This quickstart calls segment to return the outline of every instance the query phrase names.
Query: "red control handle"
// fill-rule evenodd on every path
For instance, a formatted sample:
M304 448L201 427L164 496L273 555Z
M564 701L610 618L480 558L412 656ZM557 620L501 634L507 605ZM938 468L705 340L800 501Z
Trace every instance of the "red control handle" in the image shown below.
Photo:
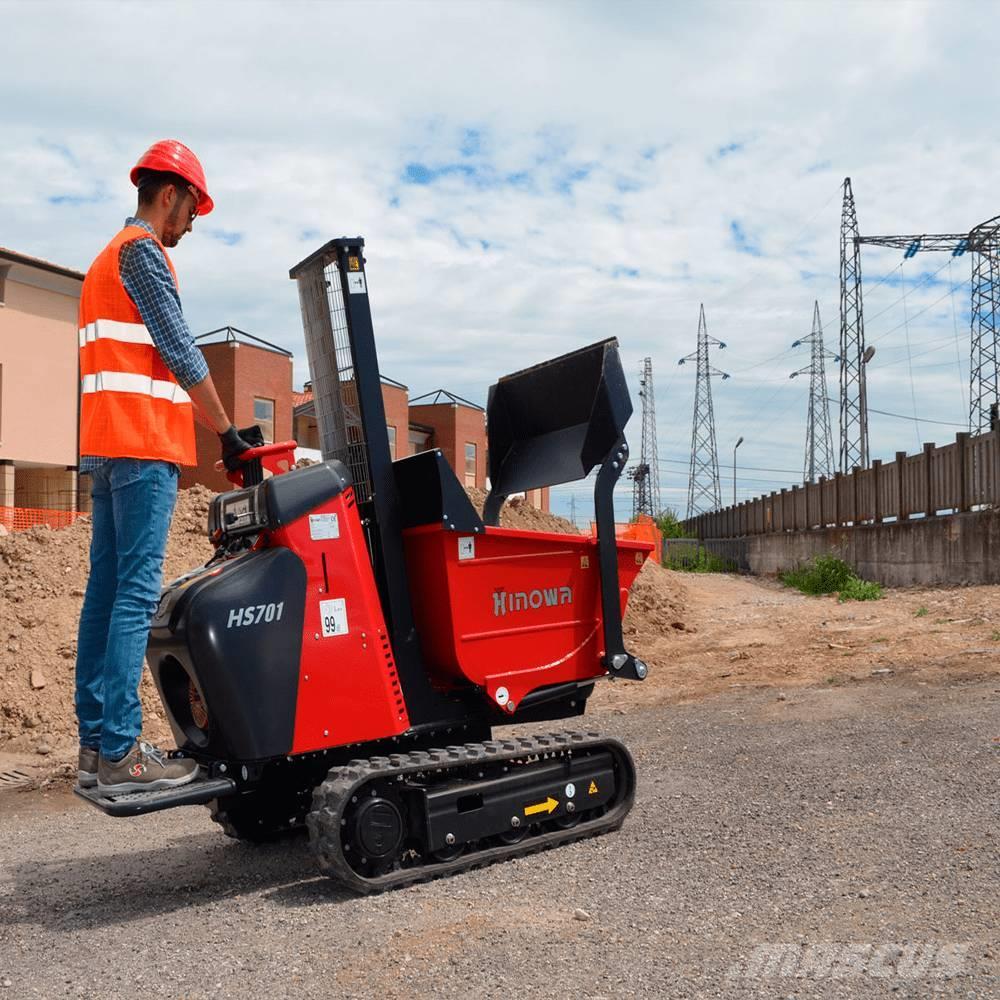
M227 479L235 485L242 488L245 484L244 471L248 464L258 460L263 467L274 475L278 475L290 471L294 465L294 452L298 443L294 440L290 440L250 448L238 455L243 465L235 471L226 472ZM217 463L217 467L221 467L221 463Z

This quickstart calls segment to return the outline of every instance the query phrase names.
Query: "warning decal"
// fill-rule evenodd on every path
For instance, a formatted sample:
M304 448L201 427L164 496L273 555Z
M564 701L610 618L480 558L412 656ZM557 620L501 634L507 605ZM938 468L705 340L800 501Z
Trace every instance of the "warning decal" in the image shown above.
M323 637L329 637L347 634L348 628L345 599L339 598L319 602L322 631Z
M366 282L364 273L358 272L347 272L347 283L349 294L366 293Z
M591 795L598 794L598 787L595 780L591 780L588 790L588 794Z
M458 560L464 560L473 559L475 556L475 539L473 535L466 537L462 537L458 539Z
M339 522L337 513L328 513L309 515L310 538L314 540L339 539Z

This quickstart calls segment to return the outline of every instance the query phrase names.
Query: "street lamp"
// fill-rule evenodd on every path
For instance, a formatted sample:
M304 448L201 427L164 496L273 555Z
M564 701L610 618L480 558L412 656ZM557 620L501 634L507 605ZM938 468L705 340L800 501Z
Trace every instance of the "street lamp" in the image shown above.
M735 506L737 501L736 482L736 452L738 447L743 443L744 439L741 435L736 442L733 449L733 505Z

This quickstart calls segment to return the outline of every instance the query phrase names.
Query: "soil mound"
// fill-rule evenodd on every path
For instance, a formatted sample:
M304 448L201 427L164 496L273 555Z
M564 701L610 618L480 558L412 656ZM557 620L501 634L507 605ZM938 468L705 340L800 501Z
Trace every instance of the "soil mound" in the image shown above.
M685 590L676 573L661 567L648 559L631 587L623 625L623 633L628 649L643 659L643 640L651 640L675 633L689 630L684 618L685 604Z
M521 498L512 498L501 507L500 524L504 527L560 533L579 534L579 530L568 520L553 514L542 511L534 507ZM482 490L467 487L466 492L478 513L482 513L487 494Z
M74 744L77 736L73 699L77 627L89 570L90 518L86 517L63 529L40 527L0 537L0 747L12 751L33 751L45 755ZM213 550L205 535L208 508L214 492L202 485L179 492L165 557L164 572L165 582L208 560ZM165 739L169 730L159 713L158 695L147 671L140 687L148 737Z

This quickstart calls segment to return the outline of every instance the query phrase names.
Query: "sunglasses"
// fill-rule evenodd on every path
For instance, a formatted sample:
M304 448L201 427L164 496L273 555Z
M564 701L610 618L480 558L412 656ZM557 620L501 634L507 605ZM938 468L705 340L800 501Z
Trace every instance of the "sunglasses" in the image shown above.
M198 208L200 200L200 195L197 189L192 185L188 185L187 190L194 200L194 206L190 209L189 216L189 224L193 222L198 215Z

